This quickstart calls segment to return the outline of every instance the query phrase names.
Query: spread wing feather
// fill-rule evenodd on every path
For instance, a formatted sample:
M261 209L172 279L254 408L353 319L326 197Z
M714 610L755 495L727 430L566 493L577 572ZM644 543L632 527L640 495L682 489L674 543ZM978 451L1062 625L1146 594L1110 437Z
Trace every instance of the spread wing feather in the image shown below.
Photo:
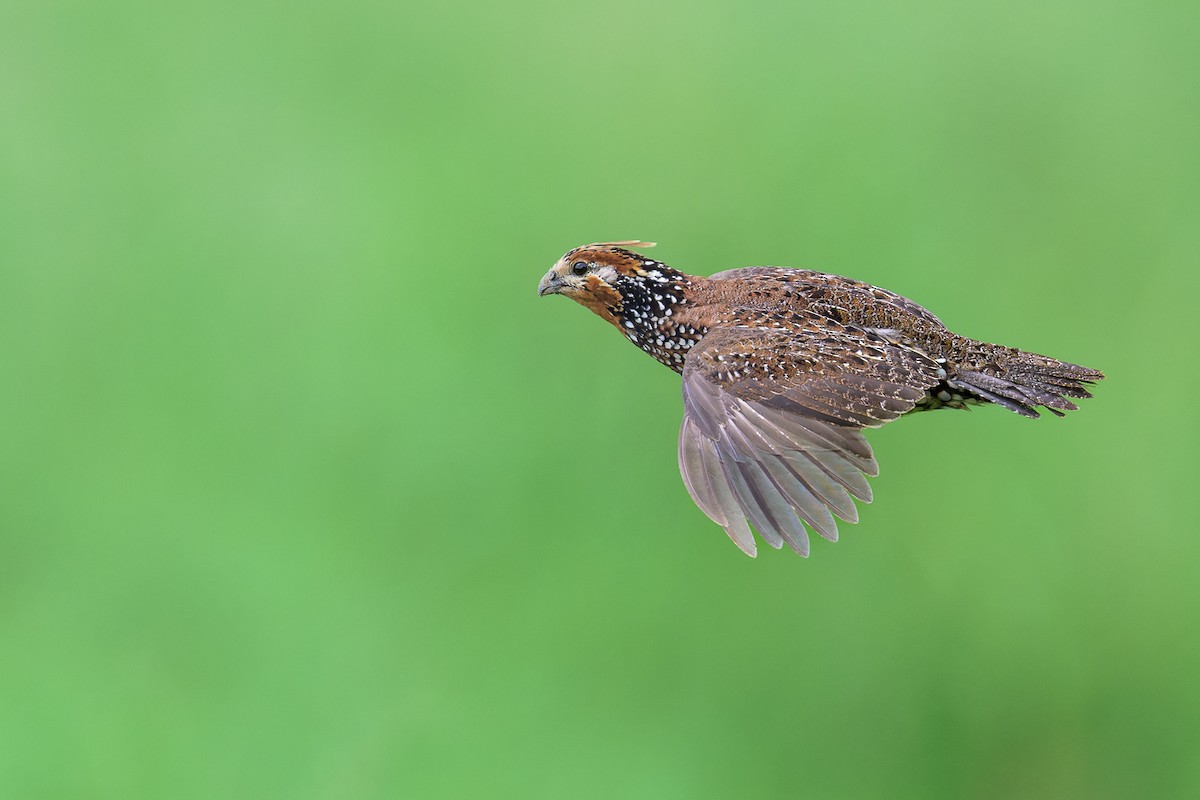
M938 380L938 365L921 353L865 336L864 332L833 325L815 337L773 327L721 329L709 332L689 353L683 371L684 420L681 429L679 459L684 482L697 505L749 556L757 552L747 520L768 544L778 549L785 543L803 557L810 551L807 527L832 542L838 535L835 517L854 523L858 517L853 498L870 503L871 491L865 476L878 474L878 466L860 429L879 426L909 411Z

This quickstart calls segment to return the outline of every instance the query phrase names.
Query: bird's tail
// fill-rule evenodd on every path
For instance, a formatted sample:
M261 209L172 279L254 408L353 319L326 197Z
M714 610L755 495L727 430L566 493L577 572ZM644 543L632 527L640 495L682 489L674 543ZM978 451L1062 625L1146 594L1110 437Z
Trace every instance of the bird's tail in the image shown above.
M992 402L1024 416L1035 418L1039 416L1036 406L1042 406L1057 416L1078 408L1069 398L1077 399L1090 398L1089 385L1106 377L1102 372L1049 357L1012 348L971 341L966 357L958 361L949 372L946 382L950 387L985 401Z

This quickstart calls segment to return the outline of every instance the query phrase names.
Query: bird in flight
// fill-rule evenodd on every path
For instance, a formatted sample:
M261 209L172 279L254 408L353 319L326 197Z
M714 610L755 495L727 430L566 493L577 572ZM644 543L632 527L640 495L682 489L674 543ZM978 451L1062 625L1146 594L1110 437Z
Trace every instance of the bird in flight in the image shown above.
M1057 416L1078 408L1069 398L1089 398L1088 385L1105 378L1102 372L1014 348L982 342L952 333L929 311L902 296L852 279L808 270L773 267L736 268L706 278L686 274L636 252L654 243L625 241L585 245L568 251L540 280L538 295L564 294L612 324L633 344L682 376L684 411L678 457L683 480L694 502L750 557L757 555L750 525L776 550L785 543L801 556L809 555L808 527L831 542L838 538L835 516L853 524L858 518L853 499L872 500L866 477L879 474L876 460L862 432L913 412L991 403L1035 419L1039 405Z

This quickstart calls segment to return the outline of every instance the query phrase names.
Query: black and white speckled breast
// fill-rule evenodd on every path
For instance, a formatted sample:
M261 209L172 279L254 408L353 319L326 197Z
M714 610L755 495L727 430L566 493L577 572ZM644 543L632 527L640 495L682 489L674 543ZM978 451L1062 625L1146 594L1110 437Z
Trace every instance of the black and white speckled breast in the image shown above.
M642 262L642 268L635 276L622 276L615 284L623 299L619 314L621 327L628 339L661 363L678 372L682 372L684 359L689 349L697 343L708 329L678 323L674 317L686 302L685 293L690 282L686 276L660 263L647 259Z

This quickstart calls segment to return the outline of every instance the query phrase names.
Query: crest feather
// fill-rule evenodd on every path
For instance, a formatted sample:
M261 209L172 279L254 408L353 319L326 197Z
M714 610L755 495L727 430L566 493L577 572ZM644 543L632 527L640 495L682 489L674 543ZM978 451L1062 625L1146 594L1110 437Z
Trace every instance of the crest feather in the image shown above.
M626 240L624 241L600 242L587 245L589 247L620 247L649 248L656 246L656 242L648 242L636 240Z

